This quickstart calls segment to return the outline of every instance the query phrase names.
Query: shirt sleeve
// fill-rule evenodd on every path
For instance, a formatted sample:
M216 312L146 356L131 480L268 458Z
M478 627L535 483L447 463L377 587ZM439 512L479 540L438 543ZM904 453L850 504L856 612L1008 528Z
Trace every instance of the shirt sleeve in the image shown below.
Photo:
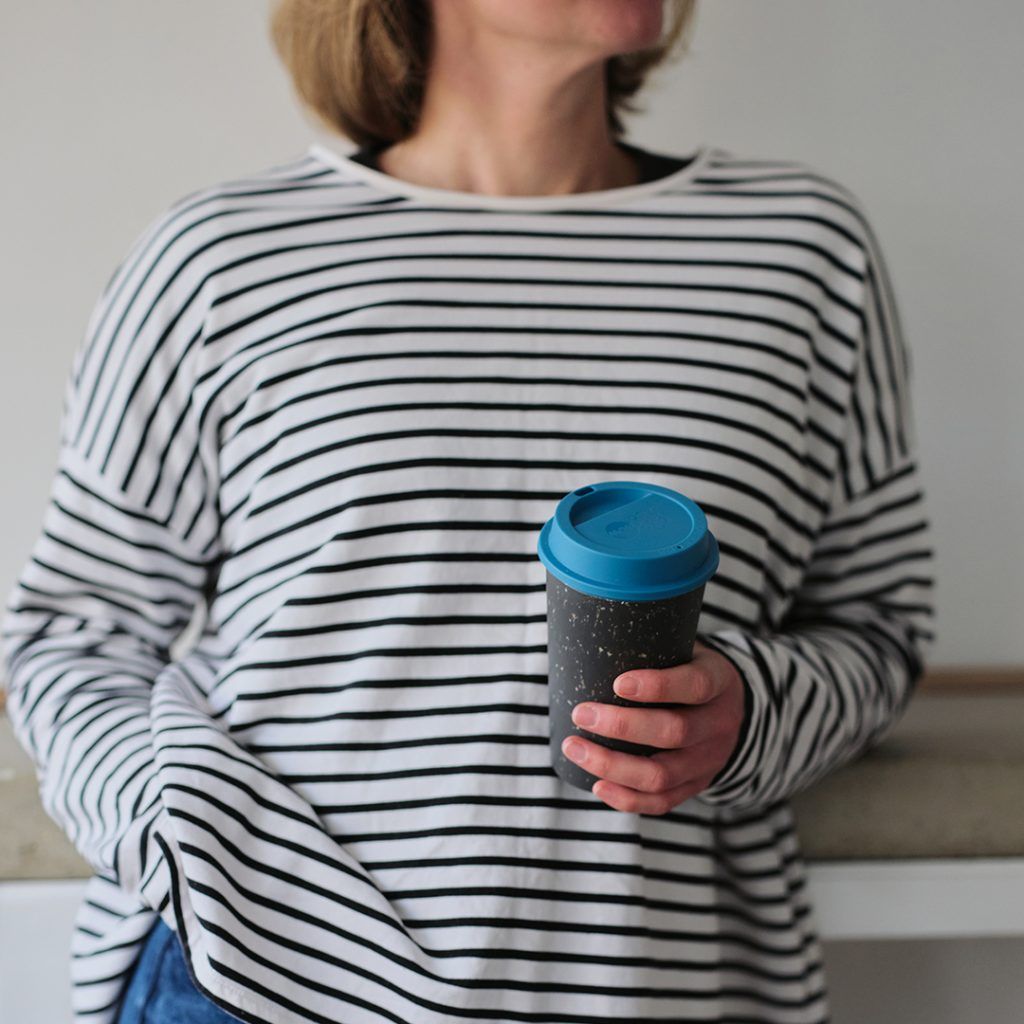
M379 951L402 927L373 875L327 830L308 800L233 736L223 720L232 703L229 688L220 689L223 635L205 637L192 649L179 652L175 643L202 601L215 608L221 567L230 555L220 507L217 325L222 244L233 225L220 217L216 193L163 216L115 274L97 304L69 377L55 477L41 532L11 596L1 629L12 727L37 767L43 805L99 876L118 887L140 911L153 910L184 937L192 974L208 986L221 984L210 957L231 957L266 940L267 931L248 916L253 905L285 907L298 919L324 919L347 935L375 936L368 958L376 977L386 977L394 962Z
M874 235L864 219L866 263L856 362L828 509L814 540L811 558L777 631L717 630L699 637L734 663L745 684L746 714L733 756L698 799L713 805L748 808L785 800L877 743L902 714L923 672L934 642L933 565L932 535L920 470L910 391L911 366L889 277Z
M149 834L163 812L155 782L149 699L155 682L175 667L169 652L215 578L219 555L219 525L209 455L201 450L191 398L204 321L203 287L197 269L185 257L173 207L150 224L117 268L96 303L66 380L56 467L40 533L10 595L2 627L8 714L15 734L35 763L43 806L97 873L133 890L145 881L161 889L147 857Z

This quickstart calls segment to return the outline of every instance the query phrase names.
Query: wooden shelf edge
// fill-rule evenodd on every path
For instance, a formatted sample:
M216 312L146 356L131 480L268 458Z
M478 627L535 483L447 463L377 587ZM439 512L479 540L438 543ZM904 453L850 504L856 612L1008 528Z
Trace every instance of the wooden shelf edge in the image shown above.
M932 668L926 671L919 683L920 690L935 693L990 691L995 690L1006 692L1016 689L1024 691L1024 667L1012 666L950 666Z

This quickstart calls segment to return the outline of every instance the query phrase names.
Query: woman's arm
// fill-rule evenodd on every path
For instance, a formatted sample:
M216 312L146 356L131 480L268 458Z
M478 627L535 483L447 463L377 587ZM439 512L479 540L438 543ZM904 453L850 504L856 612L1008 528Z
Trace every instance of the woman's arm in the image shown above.
M829 509L816 538L812 556L793 601L776 632L763 634L727 629L699 635L703 642L732 660L747 686L749 715L731 759L699 798L707 803L742 808L785 799L874 745L900 716L912 694L933 645L934 587L931 531L921 479L910 391L911 367L890 281L873 235L867 227L867 267L858 360Z
M265 955L268 923L284 907L290 920L319 923L359 962L358 974L345 972L333 991L364 989L364 1006L400 956L403 968L414 969L417 950L374 877L325 826L306 799L230 733L222 714L230 707L229 686L215 693L220 659L197 649L172 659L170 649L205 593L215 607L219 568L231 552L221 527L217 425L210 414L224 362L231 359L210 339L223 268L238 258L231 245L239 221L216 189L171 208L103 291L70 378L62 427L59 466L41 534L12 594L2 629L13 729L37 765L43 805L97 872L127 895L126 915L155 910L184 937L193 976L209 991L235 998L223 977L252 969L253 962L271 970L295 942ZM301 964L311 964L320 984L325 959L297 959L279 976L302 982ZM96 985L100 1007L115 995L109 986Z
M202 331L201 285L175 241L180 228L173 209L152 223L117 269L95 305L66 384L57 466L41 532L10 596L2 630L8 691L7 709L15 734L35 762L44 806L96 871L132 889L146 877L148 833L160 810L151 740L150 699L156 679L175 670L169 651L212 581L219 553L218 515L192 416L192 382Z
M600 735L665 748L647 757L613 751L592 740L572 736L563 747L565 755L599 778L593 792L619 811L662 814L694 796L714 805L745 808L782 801L868 748L895 722L911 695L933 641L933 554L919 470L909 387L909 359L883 260L863 211L859 212L866 266L854 371L829 503L800 584L776 631L729 629L698 633L692 662L664 669L634 668L615 680L616 693L631 700L680 705L648 709L584 701L572 712L575 724ZM640 690L622 690L624 678L638 682Z

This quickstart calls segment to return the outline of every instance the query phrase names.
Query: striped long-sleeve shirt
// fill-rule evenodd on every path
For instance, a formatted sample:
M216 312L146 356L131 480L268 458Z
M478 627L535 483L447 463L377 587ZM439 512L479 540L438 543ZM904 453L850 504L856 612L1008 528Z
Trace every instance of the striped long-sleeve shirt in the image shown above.
M932 553L911 409L909 356L879 246L856 195L803 163L746 159L712 146L656 181L564 196L487 196L411 185L317 143L289 162L188 194L152 221L99 296L67 380L57 468L42 531L10 597L3 628L11 723L38 768L43 804L95 870L75 925L72 974L76 1021L109 1024L142 940L159 913L179 934L198 987L246 1021L442 1024L697 1021L821 1022L829 1014L822 958L788 797L875 743L902 712L933 644ZM739 666L750 698L745 730L730 762L709 789L662 815L626 814L560 781L549 764L544 569L536 554L536 535L560 498L583 482L630 478L670 486L699 502L721 547L720 570L707 586L697 635ZM194 649L170 653L196 608L207 609Z

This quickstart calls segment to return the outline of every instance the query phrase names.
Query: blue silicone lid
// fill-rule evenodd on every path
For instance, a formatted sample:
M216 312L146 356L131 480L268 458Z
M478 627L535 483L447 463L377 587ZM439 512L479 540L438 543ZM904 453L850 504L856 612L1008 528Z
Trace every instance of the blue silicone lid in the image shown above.
M593 596L623 600L655 600L674 596L697 588L713 576L719 565L719 547L698 504L682 494L664 486L634 481L606 481L576 488L560 500L552 517L543 525L538 538L538 555L551 574L570 587Z

